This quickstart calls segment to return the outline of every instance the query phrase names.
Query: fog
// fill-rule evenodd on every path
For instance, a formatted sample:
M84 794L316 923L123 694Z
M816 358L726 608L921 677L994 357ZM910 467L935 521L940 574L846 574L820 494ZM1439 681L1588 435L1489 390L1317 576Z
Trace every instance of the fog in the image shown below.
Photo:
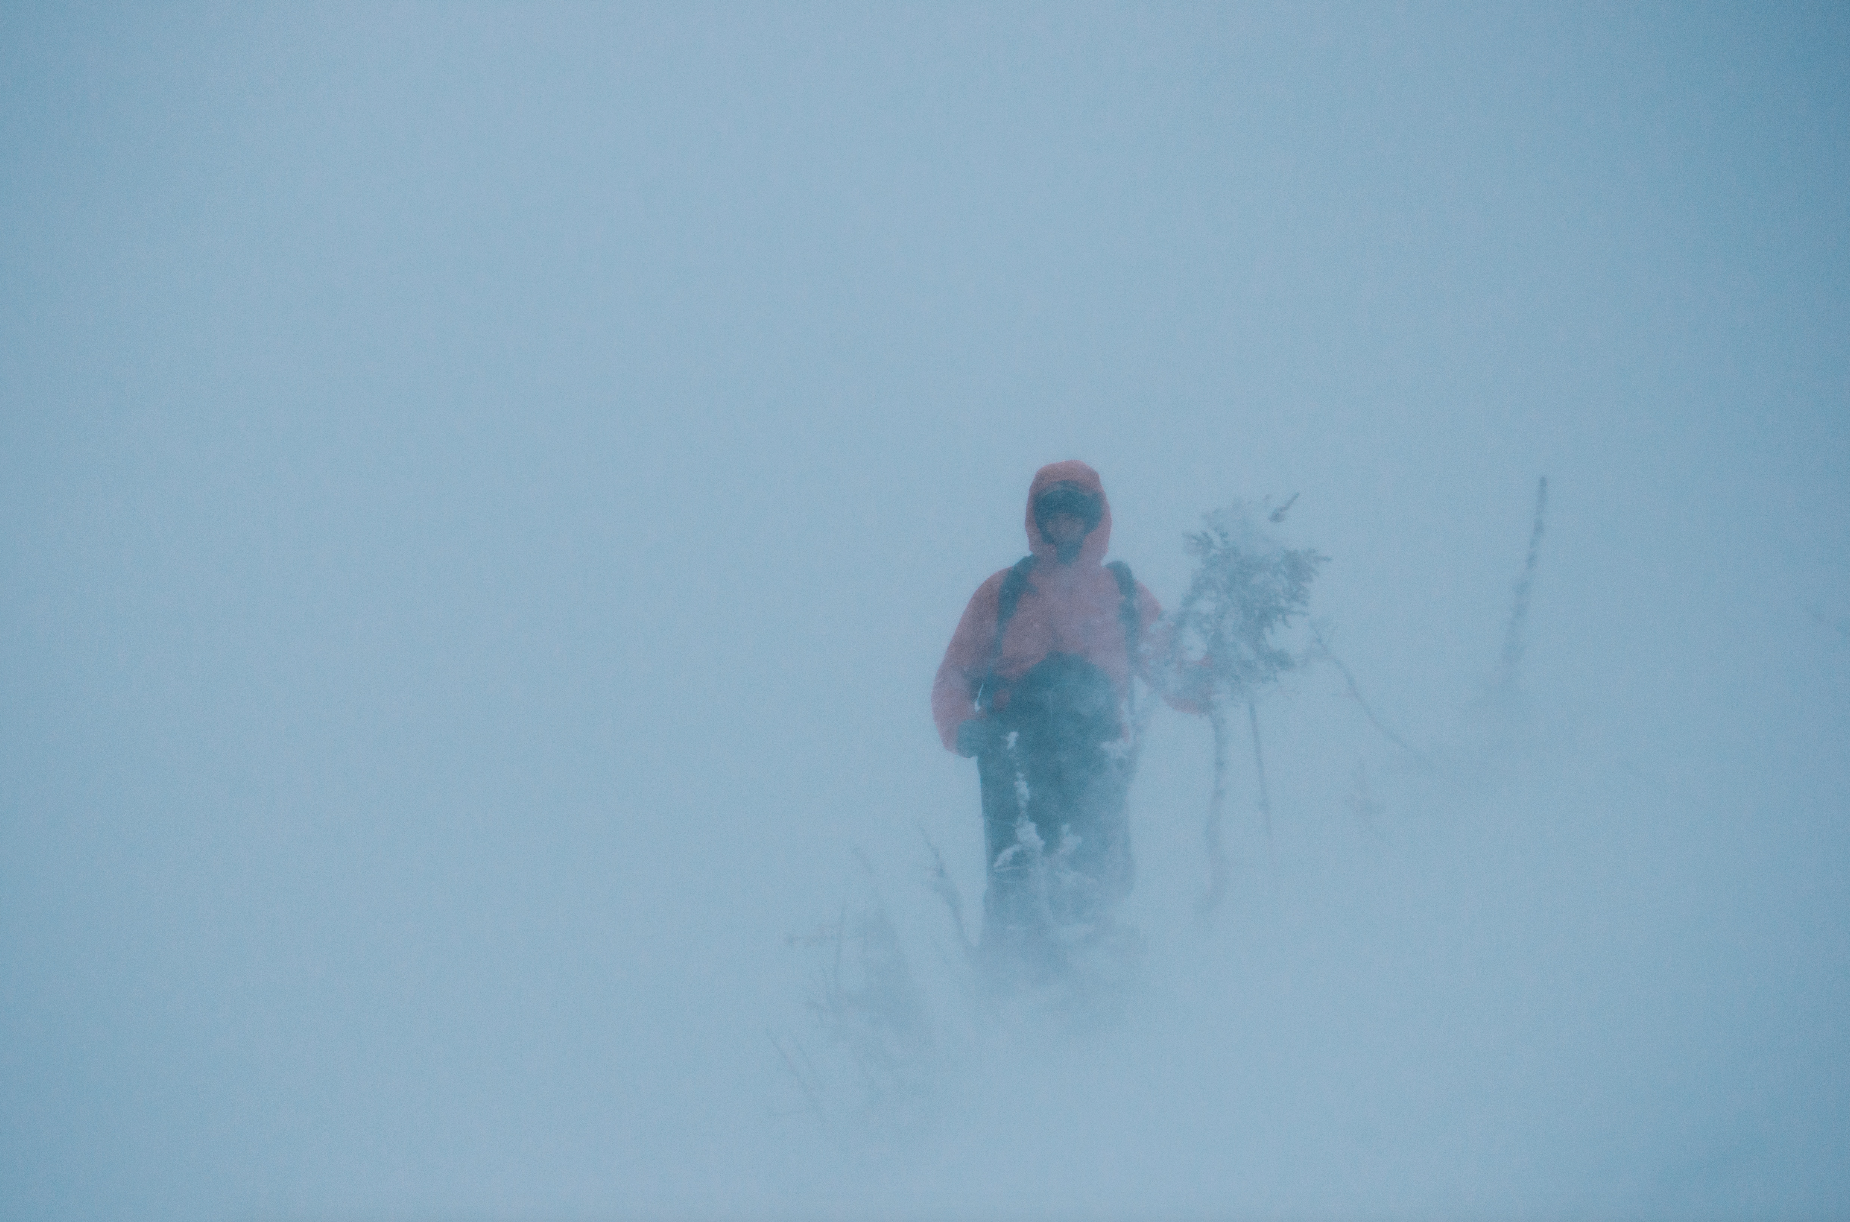
M1850 1211L1850 348L1850 23L1836 6L1413 6L1257 7L14 7L0 29L0 1215L25 1220L755 1217L1822 1216ZM1261 702L1271 831L1242 738L1229 813L1231 897L1199 927L1212 750L1201 719L1158 711L1131 797L1139 883L1123 914L1145 947L1135 984L1095 1013L995 1012L973 999L926 841L974 917L984 878L975 766L941 749L927 710L932 675L971 590L1026 551L1021 510L1035 468L1074 457L1099 469L1116 518L1111 548L1170 607L1190 580L1182 536L1219 505L1298 496L1280 531L1328 556L1311 610L1388 739L1328 662L1307 663ZM883 1087L824 1005L844 921L885 912L914 984L916 1037ZM1540 476L1550 495L1518 667L1497 679Z

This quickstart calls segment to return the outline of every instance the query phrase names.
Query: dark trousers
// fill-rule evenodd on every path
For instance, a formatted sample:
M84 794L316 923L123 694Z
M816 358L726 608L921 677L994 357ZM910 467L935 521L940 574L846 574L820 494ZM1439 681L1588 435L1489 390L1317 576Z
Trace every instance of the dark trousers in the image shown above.
M984 943L1048 932L1053 927L1096 922L1130 891L1133 877L1127 813L1128 766L1124 759L1114 697L1101 716L1096 685L1108 683L1100 673L1074 680L1074 667L1056 664L1054 684L1032 671L998 722L1013 740L979 756L987 862Z

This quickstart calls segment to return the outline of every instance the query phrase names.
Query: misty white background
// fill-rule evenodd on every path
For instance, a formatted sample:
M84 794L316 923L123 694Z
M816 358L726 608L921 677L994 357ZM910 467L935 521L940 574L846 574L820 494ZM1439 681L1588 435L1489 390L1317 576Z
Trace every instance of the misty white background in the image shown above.
M1316 1213L1824 1214L1850 1209L1850 769L1849 24L1834 6L383 7L145 9L44 4L0 19L0 1215L21 1219ZM812 966L784 940L834 918L865 852L922 965L943 953L941 912L919 886L928 831L973 904L981 879L974 768L939 747L926 708L931 674L969 592L1023 552L1022 498L1037 465L1075 456L1099 468L1116 512L1114 550L1171 606L1188 580L1180 534L1229 499L1298 493L1289 537L1331 556L1313 603L1378 712L1433 760L1424 770L1369 728L1329 667L1305 672L1265 705L1275 833L1259 831L1243 757L1234 815L1235 895L1208 936L1190 929L1210 757L1202 724L1159 714L1134 799L1148 993L1109 1037L944 1073L927 1121L903 1141L865 1141L802 1116L767 1033L802 1035ZM1517 704L1484 706L1540 474L1552 495Z

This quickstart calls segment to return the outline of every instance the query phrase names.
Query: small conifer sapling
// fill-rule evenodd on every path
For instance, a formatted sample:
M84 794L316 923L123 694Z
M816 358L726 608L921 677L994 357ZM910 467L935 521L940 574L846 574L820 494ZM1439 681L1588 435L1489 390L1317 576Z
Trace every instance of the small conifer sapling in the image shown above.
M1282 520L1290 502L1278 508L1239 502L1203 515L1202 530L1185 536L1186 547L1197 563L1188 591L1170 621L1162 665L1157 670L1170 695L1200 708L1209 717L1214 739L1214 784L1203 835L1210 866L1210 886L1197 911L1205 919L1223 898L1229 882L1229 866L1222 839L1222 823L1230 770L1231 710L1246 705L1260 787L1260 808L1269 828L1269 804L1259 746L1256 700L1304 660L1281 644L1280 637L1295 618L1308 614L1309 587L1326 558L1313 549L1287 547L1268 527Z

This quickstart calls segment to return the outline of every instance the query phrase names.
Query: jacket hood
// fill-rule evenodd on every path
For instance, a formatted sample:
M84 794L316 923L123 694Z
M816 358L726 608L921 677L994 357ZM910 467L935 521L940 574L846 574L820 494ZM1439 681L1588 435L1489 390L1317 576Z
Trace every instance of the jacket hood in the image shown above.
M1048 487L1067 481L1099 499L1101 513L1099 523L1083 540L1075 565L1094 566L1101 564L1108 549L1112 521L1110 507L1098 475L1089 465L1076 459L1045 465L1034 476L1029 492L1026 513L1026 531L1031 552L1039 559L1051 561L1055 558L1055 545L1043 536L1035 519L1033 509L1036 500Z

